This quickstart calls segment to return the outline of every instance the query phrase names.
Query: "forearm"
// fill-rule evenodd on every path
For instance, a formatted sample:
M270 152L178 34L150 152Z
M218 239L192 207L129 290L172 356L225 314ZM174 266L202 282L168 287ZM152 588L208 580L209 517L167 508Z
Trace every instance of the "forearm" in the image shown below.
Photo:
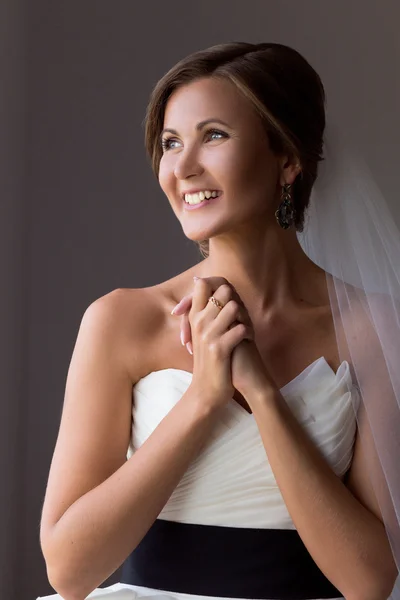
M299 534L312 557L321 570L345 598L379 598L379 573L385 572L385 564L389 564L391 552L383 524L359 502L336 475L296 419L278 390L272 390L252 400L248 399L258 426L268 459L288 510Z
M165 505L192 460L196 456L207 439L215 419L214 410L207 410L199 395L190 386L185 394L133 456L104 482L81 497L68 509L57 523L47 543L45 553L49 579L52 586L67 599L84 598L116 570L141 541Z

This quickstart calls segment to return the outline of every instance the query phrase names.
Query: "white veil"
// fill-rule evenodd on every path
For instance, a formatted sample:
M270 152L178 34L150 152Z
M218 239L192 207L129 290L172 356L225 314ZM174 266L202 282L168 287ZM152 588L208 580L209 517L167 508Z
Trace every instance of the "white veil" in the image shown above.
M324 161L320 163L318 177L314 185L303 232L297 234L300 243L307 255L327 272L327 281L340 358L349 362L357 392L353 397L361 398L357 418L363 449L367 457L369 474L383 518L398 570L400 570L400 254L400 233L383 196L366 164L341 130L332 123L332 119L327 115ZM400 577L399 575L389 600L400 600Z

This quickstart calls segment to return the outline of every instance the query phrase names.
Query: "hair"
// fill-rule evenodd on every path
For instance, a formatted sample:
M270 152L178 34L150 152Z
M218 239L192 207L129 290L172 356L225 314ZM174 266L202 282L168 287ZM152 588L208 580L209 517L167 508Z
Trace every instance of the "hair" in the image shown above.
M301 170L292 187L292 199L295 210L294 224L296 231L303 232L305 212L309 204L312 187L318 175L318 162L322 161L323 137L325 126L325 91L319 75L299 52L285 45L276 43L260 43L232 42L216 45L193 53L181 60L160 79L152 91L145 116L145 146L153 171L157 178L162 154L161 137L166 106L169 98L178 88L201 78L216 77L231 81L252 103L260 117L268 137L270 148L277 155L287 154L300 164ZM209 240L197 242L201 255L206 258L209 254Z

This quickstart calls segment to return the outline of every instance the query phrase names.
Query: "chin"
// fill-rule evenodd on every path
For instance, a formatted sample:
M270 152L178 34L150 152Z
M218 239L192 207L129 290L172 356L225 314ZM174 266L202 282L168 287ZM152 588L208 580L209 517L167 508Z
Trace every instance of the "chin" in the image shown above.
M215 223L213 227L207 227L197 228L193 227L188 230L188 228L183 229L185 236L189 239L194 242L199 242L228 233L232 228L226 222L218 223L220 224Z
M204 232L200 234L200 232L198 235L191 233L193 234L188 234L184 232L187 239L198 243L206 240L213 236L213 234Z

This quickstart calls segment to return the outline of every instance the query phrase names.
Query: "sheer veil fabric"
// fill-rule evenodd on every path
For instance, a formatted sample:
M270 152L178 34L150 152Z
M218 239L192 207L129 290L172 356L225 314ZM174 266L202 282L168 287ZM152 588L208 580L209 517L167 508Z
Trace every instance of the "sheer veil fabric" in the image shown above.
M328 114L324 142L325 153L312 192L303 232L297 234L301 246L310 258L327 272L327 284L340 358L349 362L355 384L360 392L361 402L357 415L357 421L363 450L366 454L370 478L382 514L396 564L400 569L400 278L400 234L386 201L366 163L351 144L348 137ZM398 576L389 600L400 600L400 577Z

